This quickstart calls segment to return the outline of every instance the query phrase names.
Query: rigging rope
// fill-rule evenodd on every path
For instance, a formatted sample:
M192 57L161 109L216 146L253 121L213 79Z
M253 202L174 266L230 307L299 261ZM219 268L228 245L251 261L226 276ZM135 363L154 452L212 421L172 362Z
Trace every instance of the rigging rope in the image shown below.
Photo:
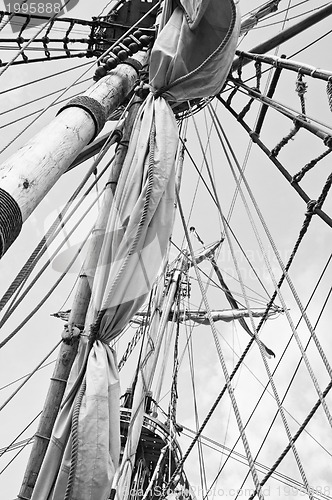
M196 263L192 246L187 228L185 224L185 220L178 192L176 192L178 205L181 219L186 236L188 245L193 262L194 269L198 280L200 289L204 302L204 303L216 346L223 373L226 381L227 388L232 404L237 423L246 453L255 488L257 489L259 498L262 500L264 499L259 482L257 472L252 457L250 449L243 426L242 420L239 411L238 407L225 361L221 348L209 305L201 279L198 267Z
M301 357L289 382L286 390L280 403L283 404L302 362L302 357ZM264 438L256 454L255 459L256 460L262 448L263 447L270 432L279 413L277 412L272 420ZM315 327L316 328L321 318L323 312L331 295L332 291L332 287L331 287L326 298L316 322ZM263 396L268 385L266 385L262 394L256 404L254 409L251 414L246 424L247 425L251 419L261 400ZM291 337L288 342L277 365L272 373L274 374L278 368L280 364L281 360L284 356L288 347L290 344L292 337ZM310 336L305 348L305 352L309 346L311 340ZM306 310L310 303L313 296L312 294L305 308ZM297 329L302 319L301 316L296 326ZM320 443L318 443L325 451L331 455ZM328 263L329 263L332 257L332 253L329 258ZM310 437L314 437L307 431L306 431ZM320 278L315 288L316 289L321 278ZM246 478L245 478L240 489L241 489L243 485Z
M292 443L295 443L302 433L314 415L321 404L321 399L318 399L316 403L307 417L304 421L299 429L296 433L292 438ZM290 443L283 451L270 470L262 480L260 483L261 486L263 486L285 457L290 449ZM322 394L325 399L332 387L332 382L331 380ZM253 500L257 493L256 491L250 496L249 500Z
M247 208L247 212L253 228L268 270L275 286L275 290L266 309L266 314L272 305L277 295L282 305L296 341L300 350L313 383L320 398L327 418L332 428L332 418L326 402L323 400L321 391L318 383L305 352L299 336L293 323L283 298L279 291L285 277L289 285L303 317L314 340L319 353L330 376L332 379L332 371L330 365L305 312L288 273L289 268L292 263L301 242L308 228L316 208L321 208L331 187L332 181L332 173L328 178L320 196L316 202L311 202L306 213L304 222L297 240L285 267L283 263L277 248L251 190L246 178L241 170L233 151L226 136L224 135L225 139L232 154L237 168L242 178L265 232L276 256L283 273L278 283L276 281L255 224L249 210L241 188L240 193L244 204ZM258 326L264 323L265 317L264 315ZM232 167L232 171L235 181L237 181L235 173Z
M69 72L92 64L92 62L88 62L83 64L72 67L69 68L49 75L18 85L5 90L0 90L0 95L3 94L16 90L20 89L33 84L46 80L55 76L62 75Z
M54 21L58 16L64 8L71 0L64 0L64 2L61 6L59 12L52 14L54 15L50 18L46 18L48 19L44 25L38 30L36 34L32 36L26 44L22 47L20 49L14 57L1 69L0 70L0 76L4 75L3 74L10 66L19 56L20 55L24 55L24 52L25 48L29 46L40 33L44 30L46 26ZM29 22L29 18L27 18L27 22ZM24 28L24 24L22 28L23 30Z
M252 138L253 140L260 148L271 160L272 162L278 169L287 180L291 184L292 177L282 164L274 157L272 156L270 151L254 132L250 128L243 120L239 120L236 112L219 96L217 96L218 99L238 121L246 131ZM296 182L292 186L306 203L310 202L310 197L304 191ZM321 209L317 207L316 212L320 218L332 228L332 219Z
M0 301L0 312L22 283L23 284L31 273L38 261L45 252L50 244L60 232L64 223L64 216L68 211L89 179L89 178L94 172L97 166L105 155L110 145L111 136L103 146L98 156L91 166L81 182L69 199L65 206L55 220L32 253L7 290ZM75 211L92 189L94 185L102 176L106 171L114 158L113 156L111 159L83 195L74 209L67 216L67 221L74 215Z

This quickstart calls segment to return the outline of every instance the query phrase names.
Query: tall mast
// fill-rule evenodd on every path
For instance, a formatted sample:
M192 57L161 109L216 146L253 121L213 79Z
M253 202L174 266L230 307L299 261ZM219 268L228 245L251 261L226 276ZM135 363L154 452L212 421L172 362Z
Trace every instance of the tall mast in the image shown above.
M60 177L64 173L87 144L91 142L99 133L112 112L118 107L133 88L141 70L149 55L141 50L132 59L121 64L107 75L92 86L83 94L70 100L60 111L55 119L0 166L0 212L5 215L0 217L0 257L4 254L20 232L22 225L36 207Z

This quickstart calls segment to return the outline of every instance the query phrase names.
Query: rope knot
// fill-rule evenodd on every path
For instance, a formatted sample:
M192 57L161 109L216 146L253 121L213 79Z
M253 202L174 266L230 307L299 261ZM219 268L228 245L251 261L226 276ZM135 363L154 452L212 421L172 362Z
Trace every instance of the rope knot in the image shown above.
M330 135L325 137L323 143L324 141L324 146L325 144L328 148L332 149L332 135L331 137Z
M90 327L90 332L88 338L89 336L89 343L92 345L98 338L99 329L96 324L92 324Z

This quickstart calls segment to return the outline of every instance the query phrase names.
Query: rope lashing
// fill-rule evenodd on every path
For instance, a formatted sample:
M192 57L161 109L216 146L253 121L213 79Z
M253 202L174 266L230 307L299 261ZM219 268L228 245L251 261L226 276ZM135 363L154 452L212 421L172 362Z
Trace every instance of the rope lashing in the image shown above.
M228 97L226 103L227 101L227 105L230 106L233 98L237 92L239 88L235 87L234 88Z

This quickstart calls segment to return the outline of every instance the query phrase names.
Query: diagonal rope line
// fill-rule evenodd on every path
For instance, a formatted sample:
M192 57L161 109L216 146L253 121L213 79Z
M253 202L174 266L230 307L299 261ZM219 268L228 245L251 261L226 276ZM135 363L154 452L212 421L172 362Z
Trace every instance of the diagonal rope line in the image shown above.
M303 317L314 340L317 348L331 379L332 377L332 371L330 365L322 348L301 302L294 286L289 276L288 271L301 242L308 228L310 222L314 213L313 209L320 208L325 200L332 183L332 173L328 178L320 196L318 200L306 214L304 224L301 229L300 234L295 246L286 266L283 263L280 254L268 229L267 225L259 208L244 174L241 170L233 150L219 122L219 126L223 133L224 138L232 154L236 166L239 171L257 213L277 259L283 272L282 276L278 284L277 283L256 226L253 220L243 193L242 187L240 193L259 245L266 265L275 287L275 291L268 305L267 310L271 307L277 294L282 304L287 318L305 363L318 395L322 399L322 393L318 383L303 347L302 343L294 325L284 300L280 292L280 288L285 278L286 279L292 292ZM321 400L326 416L332 428L332 420L330 412L325 401ZM237 179L233 167L231 168L236 183Z
M229 247L239 280L242 291L250 317L251 327L256 341L259 347L260 352L268 378L273 391L275 400L290 444L298 467L304 484L308 493L310 499L313 499L310 489L301 461L296 448L292 441L292 437L286 416L280 400L278 392L267 361L266 352L262 344L257 335L257 329L254 322L242 277L229 234L226 224L224 224L224 229L225 235L228 241ZM242 200L248 213L249 209L244 198L241 186L239 186L239 192L242 198ZM249 212L248 215L254 229L254 223ZM260 323L263 323L264 319L263 317ZM237 177L234 175L235 181ZM220 204L219 209L221 210ZM230 164L230 159L228 158ZM214 184L213 186L215 190ZM216 197L217 193L215 193Z

